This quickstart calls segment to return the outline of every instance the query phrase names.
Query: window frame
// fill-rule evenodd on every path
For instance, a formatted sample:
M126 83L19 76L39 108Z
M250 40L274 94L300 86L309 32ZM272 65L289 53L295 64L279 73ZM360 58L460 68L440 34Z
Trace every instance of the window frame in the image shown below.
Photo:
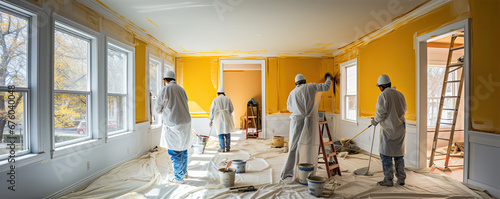
M148 116L148 120L150 123L151 128L153 129L161 127L161 122L160 124L161 119L161 115L157 115L156 118L156 122L158 123L152 123L152 116L154 116L155 115L154 110L155 104L152 99L153 96L149 96L149 92L153 95L157 95L153 93L151 93L151 82L149 78L151 76L149 75L151 63L152 61L158 63L157 73L157 77L159 81L155 84L157 84L158 92L162 89L163 85L162 85L164 73L163 71L164 63L165 61L154 55L150 53L149 53L147 65L148 77L148 88L147 99L151 99L146 103L151 107L147 109L149 110Z
M358 124L359 110L359 100L357 96L358 92L358 73L357 62L357 58L345 62L340 64L341 82L341 90L340 103L341 109L340 107L342 121L344 121ZM353 67L355 67L356 75L356 94L354 95L347 95L347 69ZM347 97L353 97L351 96L355 96L356 100L356 115L354 119L351 119L347 118L347 110L346 112L347 106L346 101Z
M52 32L52 42L51 44L53 49L51 56L55 57L55 34L56 30L78 38L84 39L89 41L89 46L88 53L89 59L87 75L87 91L77 91L61 89L57 90L53 87L52 100L52 132L51 139L53 140L51 143L54 150L66 148L80 145L81 143L85 143L89 141L96 141L100 139L99 133L93 121L97 113L94 112L95 107L99 102L95 102L95 96L98 92L94 88L95 81L99 78L94 74L94 70L97 70L98 66L98 59L99 33L73 21L54 13ZM54 119L55 113L54 100L56 94L70 94L87 95L87 113L86 120L87 137L79 138L72 140L59 143L55 143L55 126ZM55 58L53 58L52 69L52 82L55 83Z
M105 79L105 106L104 106L106 111L105 115L106 121L104 128L106 133L106 142L115 137L127 134L136 130L135 127L135 76L134 78L135 70L135 48L131 46L125 44L121 42L110 37L106 36L105 39L105 47L104 51L105 55ZM107 72L108 66L108 62L107 58L109 49L111 49L122 52L127 54L126 78L126 94L115 93L111 93L111 95L108 91L108 76ZM111 96L122 96L126 97L126 104L125 102L127 117L125 123L125 128L124 130L109 132L107 126L109 121L107 110L108 112L108 97Z

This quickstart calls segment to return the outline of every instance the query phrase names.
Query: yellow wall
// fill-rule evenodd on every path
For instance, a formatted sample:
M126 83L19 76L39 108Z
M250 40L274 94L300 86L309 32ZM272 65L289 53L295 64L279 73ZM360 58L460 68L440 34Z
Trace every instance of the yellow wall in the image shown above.
M416 36L432 31L441 27L464 19L469 17L468 8L468 2L465 0L457 0L449 3L410 22L406 25L387 34L369 43L348 49L345 53L334 58L336 67L337 68L339 64L354 58L358 58L358 104L360 117L369 117L374 116L376 110L375 106L380 90L375 85L378 77L383 74L387 74L391 79L392 85L397 87L397 89L403 93L406 99L407 105L406 119L412 121L416 121L416 53L414 49L414 44ZM337 108L339 105L339 100L337 100Z
M472 48L471 85L471 115L472 129L478 131L500 133L500 107L498 104L500 101L500 66L499 61L500 31L500 4L498 0L470 0L472 35Z
M140 40L135 39L136 44L135 49L135 84L136 88L135 95L136 123L144 122L148 121L146 105L146 90L147 86L146 81L147 83L146 64L146 43Z
M216 92L219 86L219 76L220 67L218 58L210 57L186 57L182 58L176 58L176 75L178 82L185 90L188 97L191 116L196 117L208 118L211 104L213 99L216 97Z
M308 82L324 82L324 74L327 72L333 73L333 58L298 58L294 57L284 58L279 58L271 57L269 58L257 58L266 60L266 114L289 114L286 108L286 101L291 90L295 87L294 80L295 75L299 73L304 74ZM176 59L176 68L178 81L185 88L189 101L190 111L193 117L208 117L211 103L216 96L216 91L218 87L220 67L219 57L180 57ZM333 102L333 97L332 90L323 94L319 110L323 111L332 112Z
M266 93L267 103L267 114L272 114L289 113L286 104L289 94L295 87L295 81L294 79L297 74L303 74L305 77L307 82L324 83L324 74L327 72L333 73L333 59L329 58L305 58L292 57L288 58L270 58L266 79L266 88L270 90ZM321 103L319 107L320 111L332 112L333 102L333 89L328 92L323 93Z
M234 71L224 71L223 74L224 81L223 82L223 86L225 90L226 96L230 98L233 104L234 110L234 115L235 127L238 128L240 127L239 123L241 115L246 115L247 106L247 102L253 97L258 104L259 102L259 108L262 108L262 93L261 74L261 70L236 70Z

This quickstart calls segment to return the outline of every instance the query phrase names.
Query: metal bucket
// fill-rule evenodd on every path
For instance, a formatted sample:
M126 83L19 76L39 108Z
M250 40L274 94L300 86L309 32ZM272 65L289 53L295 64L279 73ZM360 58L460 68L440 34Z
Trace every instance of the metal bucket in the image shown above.
M310 194L315 196L318 197L322 197L323 189L324 184L326 180L326 178L318 176L312 176L308 178L307 177L308 185L308 189Z
M299 183L303 185L308 185L307 178L311 175L314 170L314 166L313 164L305 163L300 163L302 164L298 164L299 172Z
M233 159L232 164L236 166L236 173L245 173L246 169L246 161L244 160L234 160Z
M221 168L217 171L219 171L220 177L220 183L225 187L229 187L234 186L235 176L235 169L231 168L229 168L226 172L226 168Z

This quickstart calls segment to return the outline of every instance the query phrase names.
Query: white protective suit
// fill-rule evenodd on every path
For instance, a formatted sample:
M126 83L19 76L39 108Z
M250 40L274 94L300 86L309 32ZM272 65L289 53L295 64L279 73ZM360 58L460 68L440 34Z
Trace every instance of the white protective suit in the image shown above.
M310 83L298 85L289 95L287 102L287 109L292 112L291 116L289 142L289 153L287 159L281 172L281 179L285 179L287 177L292 177L292 179L296 179L296 165L299 163L310 163L316 166L318 161L319 138L318 119L318 106L321 94L315 95L319 92L329 91L331 84L330 78L328 78L325 83L315 84L317 83Z
M158 96L156 103L155 112L162 115L163 128L162 129L162 143L166 143L166 146L160 145L174 151L183 151L188 149L191 132L191 118L188 106L188 98L183 88L174 81L170 81L167 85L163 87Z
M232 132L235 132L234 120L233 115L234 109L231 100L227 97L225 95L221 94L213 100L210 110L210 121L213 121L213 126L218 134L228 134Z
M373 119L381 125L380 153L386 156L396 157L400 156L404 156L405 152L405 133L406 135L405 113L407 108L405 99L402 93L398 91L394 88L387 88L382 92L380 94L376 106L376 115Z

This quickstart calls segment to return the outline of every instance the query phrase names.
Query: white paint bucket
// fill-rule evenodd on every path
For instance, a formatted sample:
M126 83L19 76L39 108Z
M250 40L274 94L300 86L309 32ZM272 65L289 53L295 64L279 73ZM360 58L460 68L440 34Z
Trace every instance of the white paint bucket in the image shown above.
M194 144L192 146L194 153L195 154L199 154L203 153L203 150L205 146L204 145Z
M300 163L302 164L298 164L299 172L299 183L303 185L308 185L307 179L312 172L314 171L314 166L313 164L305 163Z
M308 178L307 177L309 193L317 197L322 197L323 189L324 184L326 180L326 178L318 176L312 176Z
M236 173L245 173L246 169L246 161L244 160L233 160L232 164L236 166Z
M221 168L219 169L220 179L220 183L225 187L229 187L234 186L235 176L235 169L231 168L230 167L227 171L226 168Z

